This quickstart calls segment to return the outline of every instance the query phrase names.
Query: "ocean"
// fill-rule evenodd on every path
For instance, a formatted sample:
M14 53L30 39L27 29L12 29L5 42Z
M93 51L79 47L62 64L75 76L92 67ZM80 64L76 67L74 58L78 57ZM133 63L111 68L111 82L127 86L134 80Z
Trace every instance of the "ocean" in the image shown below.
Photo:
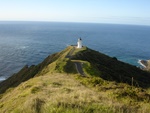
M150 59L150 26L126 25L105 24L87 23L74 23L52 22L13 22L9 22L1 21L0 24L0 80L3 80L9 77L14 73L18 72L24 65L35 65L41 62L49 55L60 51L70 45L74 45L77 43L77 39L81 37L83 41L83 45L95 50L103 53L108 55L112 57L117 57L117 59L135 66L140 66L138 62L139 60L143 59L145 60Z

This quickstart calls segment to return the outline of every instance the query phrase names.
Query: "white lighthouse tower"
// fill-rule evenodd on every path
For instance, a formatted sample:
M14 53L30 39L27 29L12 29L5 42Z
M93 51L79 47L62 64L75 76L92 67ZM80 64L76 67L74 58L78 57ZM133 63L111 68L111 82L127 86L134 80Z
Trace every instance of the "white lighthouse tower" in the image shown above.
M82 48L82 40L83 39L79 38L77 44L77 48Z

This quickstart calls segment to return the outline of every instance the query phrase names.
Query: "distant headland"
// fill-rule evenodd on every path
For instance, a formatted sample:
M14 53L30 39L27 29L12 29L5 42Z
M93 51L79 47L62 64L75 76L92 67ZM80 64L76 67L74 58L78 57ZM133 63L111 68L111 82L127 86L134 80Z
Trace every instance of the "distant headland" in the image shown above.
M139 60L140 65L142 66L144 70L150 70L150 60Z

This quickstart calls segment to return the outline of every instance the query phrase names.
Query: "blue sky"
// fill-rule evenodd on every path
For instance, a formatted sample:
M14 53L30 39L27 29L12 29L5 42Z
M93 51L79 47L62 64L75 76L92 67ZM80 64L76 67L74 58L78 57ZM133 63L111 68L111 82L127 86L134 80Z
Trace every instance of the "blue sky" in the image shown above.
M102 23L109 23L128 24L149 25L150 25L150 0L0 0L0 20L5 21L19 20L22 21L50 21L71 22L83 22Z

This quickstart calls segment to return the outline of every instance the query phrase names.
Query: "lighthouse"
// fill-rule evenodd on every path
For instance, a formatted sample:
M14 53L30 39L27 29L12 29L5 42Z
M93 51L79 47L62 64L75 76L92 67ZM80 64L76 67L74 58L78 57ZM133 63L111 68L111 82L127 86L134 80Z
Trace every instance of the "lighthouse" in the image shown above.
M82 40L83 39L79 38L77 44L77 48L82 48Z

